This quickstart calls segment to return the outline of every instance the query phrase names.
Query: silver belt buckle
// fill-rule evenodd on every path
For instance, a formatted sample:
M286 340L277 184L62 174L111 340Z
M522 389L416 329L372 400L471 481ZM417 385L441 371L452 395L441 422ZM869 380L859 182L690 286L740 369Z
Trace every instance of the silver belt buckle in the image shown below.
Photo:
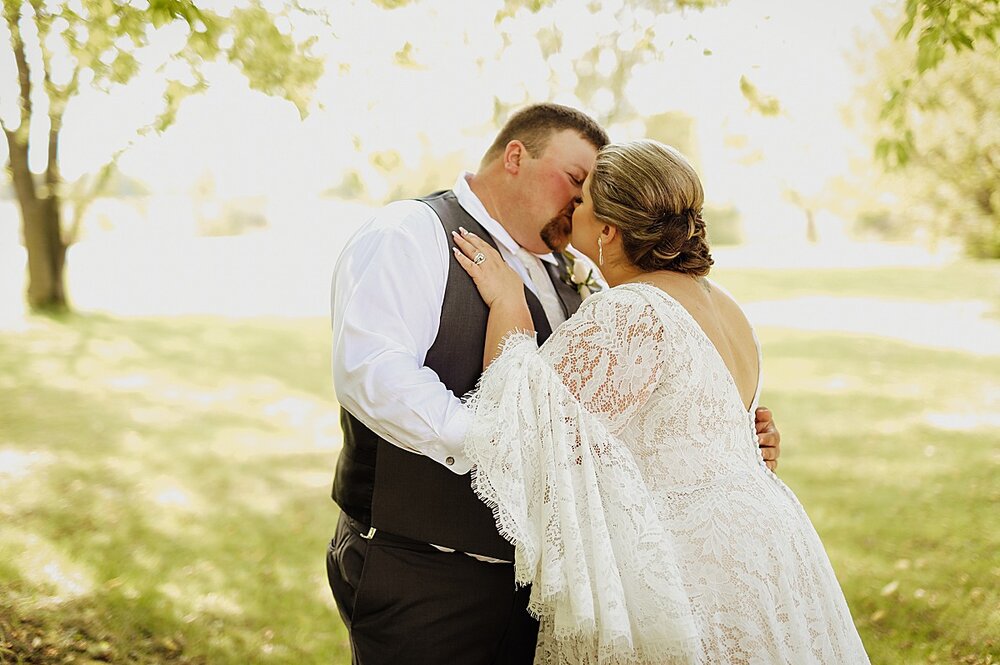
M371 540L374 536L377 530L375 527L370 527L368 531L363 534L359 534L362 539Z

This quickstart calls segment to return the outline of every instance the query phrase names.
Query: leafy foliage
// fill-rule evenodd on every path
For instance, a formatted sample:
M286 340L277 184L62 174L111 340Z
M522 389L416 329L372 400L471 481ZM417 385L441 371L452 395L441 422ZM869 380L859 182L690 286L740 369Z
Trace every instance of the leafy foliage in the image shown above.
M82 82L87 81L98 90L108 92L114 87L128 84L142 70L137 52L150 45L152 40L166 28L182 25L187 35L180 47L169 54L168 59L174 66L163 97L164 109L151 127L161 132L173 122L179 104L187 95L207 89L202 65L221 59L227 60L243 72L254 89L290 100L304 116L315 83L322 72L322 61L311 53L315 37L299 42L277 26L276 19L259 0L244 0L227 15L201 8L196 0L151 0L146 7L120 0L78 0L57 2L50 0L3 0L8 25L32 17L37 27L46 78L46 90L51 102L65 104L77 93ZM71 77L63 84L56 84L52 63L56 58L70 63ZM278 16L288 18L298 10L287 6ZM167 62L162 62L158 69L165 69Z
M625 91L637 66L662 57L655 41L656 31L653 22L658 15L687 10L699 10L724 4L728 0L625 0L619 4L604 24L604 29L596 38L591 48L574 61L575 83L573 91L581 106L592 110L597 120L606 125L636 119L637 114L629 102ZM562 3L573 7L573 11L597 14L606 10L600 2L579 3L568 0L507 0L494 19L502 34L505 34L505 21L515 18L521 10L539 14ZM567 29L553 21L550 25L543 27L537 36L542 55L547 59L561 51L563 43L563 30ZM600 94L613 100L610 108L602 109L602 104L595 102ZM501 121L509 109L500 104L497 109L497 120ZM609 62L614 64L609 67L600 65Z
M745 76L740 76L740 90L745 99L749 102L751 109L761 114L761 115L770 117L779 115L781 111L780 101L776 97L765 95Z
M996 28L1000 21L1000 13L987 14L984 2L925 3L908 2L902 27L895 31L896 38L877 52L873 82L866 95L877 105L878 117L873 120L880 136L875 143L876 156L911 206L894 212L904 218L897 223L925 228L935 237L960 237L971 256L1000 258L1000 51L996 43ZM915 44L910 38L920 25L920 35ZM885 93L885 82L890 82L889 92Z
M882 107L881 116L885 124L884 136L876 143L876 157L889 168L906 166L915 149L914 116L928 108L928 102L920 93L921 85L926 75L950 58L959 58L963 52L975 51L992 52L995 59L1000 60L997 50L997 31L1000 26L1000 12L996 0L906 0L905 15L895 37L902 42L908 42L916 34L916 48L911 68L891 81Z
M322 60L310 53L316 37L298 40L293 36L290 18L295 14L317 15L294 1L274 14L262 0L241 0L226 14L206 9L197 0L2 0L2 15L17 73L18 118L0 117L0 125L7 142L10 173L21 215L31 277L27 295L32 308L66 308L63 272L66 247L73 242L84 210L107 184L118 160L131 144L116 149L92 179L93 187L89 191L69 190L62 181L58 153L66 110L85 84L106 93L128 84L145 69L154 69L166 78L159 110L152 121L136 130L136 138L152 131L163 132L174 122L182 100L208 88L203 66L214 61L227 61L244 73L251 87L269 95L283 97L295 105L301 116L306 114L312 90L323 69ZM33 124L48 121L47 161L43 182L38 184L28 165ZM182 36L179 44L157 63L149 47L166 33ZM63 227L62 208L68 194L74 195L74 211L67 229ZM41 77L48 108L36 108L33 90Z

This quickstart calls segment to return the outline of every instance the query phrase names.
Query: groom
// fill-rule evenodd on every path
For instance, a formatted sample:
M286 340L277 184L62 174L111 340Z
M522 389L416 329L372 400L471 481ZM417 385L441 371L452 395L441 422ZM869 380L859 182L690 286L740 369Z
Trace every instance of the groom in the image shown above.
M329 583L350 637L354 664L532 663L538 624L526 613L528 589L514 590L513 547L498 534L491 511L472 492L462 445L469 417L459 398L474 388L482 369L488 309L465 272L452 262L450 236L459 225L491 243L522 278L539 343L576 310L581 298L566 276L569 269L559 251L568 245L572 212L598 151L609 139L597 123L576 109L550 104L528 106L511 117L485 155L476 174L460 174L452 189L417 200L394 202L381 210L347 243L334 274L332 304L334 385L340 404L344 443L336 468L332 496L342 511L326 557ZM776 459L778 436L768 411L757 417L765 458Z

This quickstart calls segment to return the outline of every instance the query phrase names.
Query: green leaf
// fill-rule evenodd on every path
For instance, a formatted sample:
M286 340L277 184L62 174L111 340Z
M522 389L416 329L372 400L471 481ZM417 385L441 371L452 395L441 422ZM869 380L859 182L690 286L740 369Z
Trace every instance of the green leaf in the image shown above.
M520 9L526 9L530 12L536 14L545 8L554 4L554 0L505 0L504 5L497 12L494 19L495 24L500 24L503 20L514 17Z
M887 158L890 149L891 143L889 139L882 138L877 141L874 152L877 160L881 162L885 162Z
M316 39L297 43L288 35L282 34L275 25L269 13L257 2L248 7L234 10L231 16L233 43L226 53L230 62L238 66L247 78L251 87L267 94L282 97L292 102L304 118L316 82L323 71L323 60L309 53Z
M401 167L402 161L400 154L394 150L387 150L372 154L370 158L371 163L379 169L385 172L391 172Z
M912 16L903 22L896 34L896 39L903 40L908 37L912 30L914 26L914 19Z
M159 5L150 7L150 18L154 27L158 29L169 23L173 20L173 16L169 9Z
M755 110L764 116L775 116L781 113L781 108L780 103L775 97L763 95L751 81L745 76L741 76L740 81L740 90L744 97L750 104L752 110Z
M922 39L918 47L917 62L917 71L922 74L938 65L944 56L944 50L940 44L935 41L930 39L926 40Z
M175 121L181 102L191 95L202 92L207 89L207 83L200 76L195 84L189 85L176 80L169 80L163 96L165 108L153 123L154 128L159 132L163 132Z
M954 49L958 51L964 48L970 50L974 48L973 40L965 33L957 33L952 35L951 42Z
M138 60L130 53L120 50L110 67L110 76L111 80L118 84L124 84L131 80L139 71L140 68Z
M413 45L411 42L407 41L401 49L394 54L394 61L397 66L409 69L420 69L421 65L413 58Z
M894 142L894 150L896 163L895 164L897 168L902 168L909 162L910 154L908 147L902 142Z

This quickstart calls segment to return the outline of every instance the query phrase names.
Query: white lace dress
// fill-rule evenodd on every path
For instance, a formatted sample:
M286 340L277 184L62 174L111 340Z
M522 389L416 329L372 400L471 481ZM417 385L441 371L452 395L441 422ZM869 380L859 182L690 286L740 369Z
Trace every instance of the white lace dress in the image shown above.
M476 418L464 445L475 465L472 483L479 497L492 507L501 533L515 545L516 582L532 585L529 609L541 622L535 663L772 663L845 665L869 662L822 544L795 495L762 463L754 429L753 407L747 412L728 368L704 332L682 306L657 286L629 283L594 295L539 350L532 335L511 333L470 400Z

